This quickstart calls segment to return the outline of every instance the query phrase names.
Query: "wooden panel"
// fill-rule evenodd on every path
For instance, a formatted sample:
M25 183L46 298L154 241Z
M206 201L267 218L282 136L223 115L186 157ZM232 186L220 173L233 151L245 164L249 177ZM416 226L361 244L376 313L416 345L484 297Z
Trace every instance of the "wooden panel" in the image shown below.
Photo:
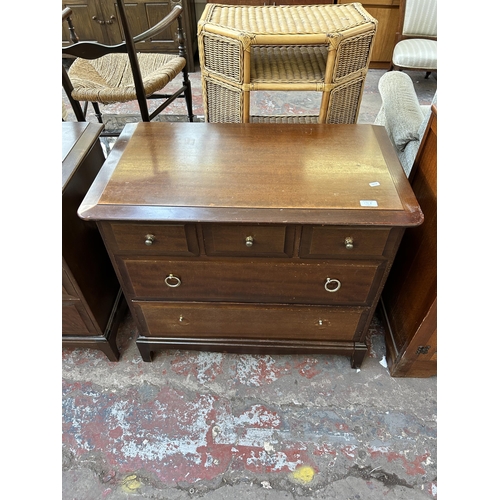
M99 333L94 327L92 321L81 302L77 301L68 302L63 300L62 307L62 329L63 335L72 335L85 336L94 335Z
M97 41L104 43L109 43L106 27L105 25L101 25L94 20L93 17L100 19L101 14L99 4L92 0L67 0L62 3L62 9L69 6L73 12L71 17L77 33L80 40ZM71 44L67 22L62 22L62 38L63 46Z
M389 68L395 44L396 36L399 20L399 0L369 0L366 2L361 2L366 11L375 18L378 22L370 65L370 68ZM351 0L337 0L339 4L351 3Z
M383 269L382 263L371 261L335 261L298 263L250 260L241 261L225 260L144 260L127 259L121 261L124 273L130 281L125 287L135 298L157 298L165 300L195 300L253 302L277 302L332 305L339 304L366 305L373 296L379 282L377 278ZM341 285L337 292L326 292L325 285L327 278L339 280ZM181 284L174 288L166 285L165 280L170 274L179 279ZM332 283L329 288L334 288L337 283ZM170 284L177 284L174 277Z
M301 339L305 341L324 340L343 340L348 341L357 340L362 325L361 321L369 310L365 308L337 308L298 306L196 303L135 302L135 307L146 322L150 336L197 337L235 337L281 339Z
M72 281L70 274L70 271L63 268L62 271L62 296L63 300L73 300L79 298L77 290L75 285Z
M321 226L303 226L300 253L300 257L326 257L330 256L343 257L376 256L382 256L390 233L390 229L361 229L347 226L343 227ZM348 245L352 240L352 249Z
M291 255L293 248L293 238L294 230L283 225L268 226L264 225L203 225L203 235L205 243L207 255L234 256L267 256L284 257Z
M125 2L125 8L132 36L141 34L164 18L171 10L171 2L150 2L138 1L136 2ZM136 45L137 52L145 51L158 50L159 52L170 51L177 47L177 43L176 34L177 24L173 23L170 27L153 39L142 42ZM110 30L116 43L120 42L125 38L122 30L121 25L115 24L110 26ZM119 20L119 15L116 4L114 4L114 15Z
M383 302L385 313L386 328L389 333L386 340L388 347L391 376L430 376L436 374L436 362L432 360L435 350L423 355L417 347L429 345L435 347L435 342L437 318L437 141L437 110L433 106L433 112L410 175L412 185L425 216L424 223L419 227L406 230L383 293ZM420 359L426 364L425 370L420 365Z

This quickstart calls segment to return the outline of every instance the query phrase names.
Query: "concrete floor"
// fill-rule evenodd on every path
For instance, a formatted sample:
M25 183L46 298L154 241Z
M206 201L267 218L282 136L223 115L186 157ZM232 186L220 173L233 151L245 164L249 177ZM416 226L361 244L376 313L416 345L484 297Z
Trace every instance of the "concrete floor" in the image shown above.
M62 496L63 500L180 499L313 499L372 500L379 499L437 499L437 379L399 379L390 377L385 364L384 330L377 315L370 326L369 354L360 370L352 370L347 357L291 355L280 356L248 355L179 351L166 351L157 355L152 363L143 363L135 344L137 329L128 313L119 329L118 342L121 353L120 362L112 363L99 351L83 349L62 349ZM381 104L376 83L384 71L370 71L366 82L359 123L372 123ZM422 104L429 104L436 87L435 75L424 81L423 75L411 74ZM299 97L265 96L256 105L261 107L280 106L297 111ZM199 74L192 78L196 107L201 103ZM122 107L116 114L127 112Z

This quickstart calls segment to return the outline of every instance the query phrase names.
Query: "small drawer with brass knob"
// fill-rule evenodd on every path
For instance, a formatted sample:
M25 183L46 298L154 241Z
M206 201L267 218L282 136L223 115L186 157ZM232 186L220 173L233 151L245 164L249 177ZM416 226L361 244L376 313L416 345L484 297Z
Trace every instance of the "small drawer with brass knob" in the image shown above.
M199 255L199 250L196 232L196 228L194 224L162 224L118 223L113 222L102 226L107 234L111 236L108 241L113 242L114 250L117 254L125 254L132 253L140 255L161 255L184 256L195 256Z
M299 253L300 257L306 258L339 257L353 257L384 256L390 233L390 229L384 228L364 228L345 226L304 226L302 232L302 238Z
M287 257L292 256L294 228L283 225L266 225L222 224L218 225L212 224L204 224L202 227L204 243L207 255L216 256L251 256Z

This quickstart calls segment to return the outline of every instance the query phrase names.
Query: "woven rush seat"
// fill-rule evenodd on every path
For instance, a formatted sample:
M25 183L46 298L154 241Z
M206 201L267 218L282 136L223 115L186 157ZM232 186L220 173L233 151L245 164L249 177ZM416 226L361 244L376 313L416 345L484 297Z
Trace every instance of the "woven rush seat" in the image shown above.
M255 115L251 115L250 118L250 123L263 123L286 124L290 123L295 124L318 124L318 116L304 115L279 115L275 116Z
M94 60L76 59L70 68L68 73L73 84L74 89L71 94L73 98L79 101L93 101L106 104L136 100L137 97L128 54L110 54ZM186 60L175 55L138 53L137 56L143 80L146 97L164 88L182 69L186 65Z
M317 117L306 118L311 122L326 123L356 123L364 81L367 72L377 25L377 21L365 11L360 3L342 4L261 6L215 4L208 3L198 23L198 38L205 120L211 122L239 122L262 121L283 123L284 118L251 117L249 92L263 90L280 91L318 91L323 93L320 109ZM333 104L341 108L334 109Z

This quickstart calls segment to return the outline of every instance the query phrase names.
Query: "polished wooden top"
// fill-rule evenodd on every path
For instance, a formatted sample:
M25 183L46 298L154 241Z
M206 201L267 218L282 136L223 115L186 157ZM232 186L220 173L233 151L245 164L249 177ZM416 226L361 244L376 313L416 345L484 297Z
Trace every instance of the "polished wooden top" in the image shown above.
M87 154L90 148L98 138L104 126L100 124L94 124L86 122L62 122L62 133L61 137L62 155L62 190L64 190L70 179L73 174Z
M368 125L233 124L185 123L153 123L127 124L80 209L80 217L98 220L112 219L217 221L226 222L245 221L249 222L332 223L385 224L406 226L420 224L422 220L420 209L383 127Z

